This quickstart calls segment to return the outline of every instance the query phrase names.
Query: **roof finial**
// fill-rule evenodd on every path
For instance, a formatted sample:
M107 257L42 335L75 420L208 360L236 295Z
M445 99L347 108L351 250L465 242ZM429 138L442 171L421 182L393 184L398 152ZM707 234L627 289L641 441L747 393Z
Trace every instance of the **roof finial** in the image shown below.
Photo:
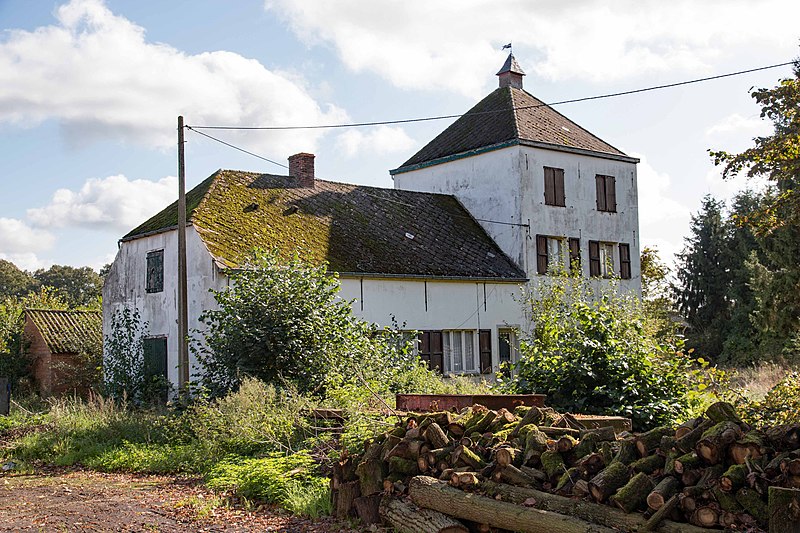
M499 78L499 87L512 87L520 89L523 87L522 78L525 74L517 62L511 50L504 64L497 74ZM511 49L512 45L509 43L501 49Z

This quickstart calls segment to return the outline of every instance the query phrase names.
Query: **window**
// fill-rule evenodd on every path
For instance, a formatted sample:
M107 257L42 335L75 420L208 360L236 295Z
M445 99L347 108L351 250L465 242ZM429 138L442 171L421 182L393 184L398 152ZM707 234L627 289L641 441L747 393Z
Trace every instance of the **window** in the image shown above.
M625 243L620 243L619 246L620 272L620 279L631 279L631 270L630 249L629 244Z
M501 364L505 362L516 362L519 358L519 344L517 339L516 332L512 329L504 328L499 330L499 361Z
M555 206L565 206L564 173L563 169L544 167L544 188L545 204Z
M146 258L146 293L156 293L164 291L163 283L164 279L163 264L163 250L154 251L148 252Z
M614 176L596 175L596 193L597 211L616 212L617 208L616 203L615 178Z
M476 371L475 356L475 336L474 331L466 330L461 331L446 331L442 332L443 337L444 357L444 372L458 374L467 372L471 373Z
M590 276L610 278L615 274L614 256L614 244L596 241L589 241Z
M570 273L576 274L581 272L580 239L576 238L569 238L569 246L570 268Z
M580 272L580 242L578 238L550 237L552 236L537 235L537 274L544 274L562 269L568 263L573 272Z
M143 338L144 366L144 374L148 384L155 384L158 386L147 389L156 394L156 398L166 402L168 398L169 387L167 386L168 372L167 345L167 337ZM164 380L159 382L159 377Z

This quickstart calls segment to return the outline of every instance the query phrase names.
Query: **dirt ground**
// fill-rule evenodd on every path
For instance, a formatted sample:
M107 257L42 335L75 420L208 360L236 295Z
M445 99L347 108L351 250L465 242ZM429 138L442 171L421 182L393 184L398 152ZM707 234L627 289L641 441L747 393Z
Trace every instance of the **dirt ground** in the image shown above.
M252 531L287 532L331 532L354 533L365 531L329 519L313 521L290 516L279 509L267 506L246 510L238 502L222 499L200 485L198 480L163 476L140 476L121 474L107 474L85 471L57 471L30 475L0 476L0 531L74 531L219 532Z

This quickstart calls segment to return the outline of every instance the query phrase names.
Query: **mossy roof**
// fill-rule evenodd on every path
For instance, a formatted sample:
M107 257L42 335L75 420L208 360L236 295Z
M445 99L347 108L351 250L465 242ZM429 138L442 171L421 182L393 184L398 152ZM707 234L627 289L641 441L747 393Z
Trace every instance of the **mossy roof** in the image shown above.
M327 261L330 270L345 274L357 274L511 280L526 279L524 272L507 257L474 219L453 196L364 186L316 180L314 188L302 187L294 177L226 170L220 170L187 194L187 215L213 257L222 267L239 268L254 248L277 249L288 257L299 251L306 257L320 264ZM177 207L173 204L126 235L122 240L130 240L155 232L175 228Z
M462 153L515 141L527 142L578 149L616 156L627 157L624 153L591 133L524 90L513 87L503 87L493 91L405 162L398 170Z
M41 309L26 309L25 314L39 331L51 353L60 354L79 353L88 342L93 344L102 342L102 316L100 311L59 310Z

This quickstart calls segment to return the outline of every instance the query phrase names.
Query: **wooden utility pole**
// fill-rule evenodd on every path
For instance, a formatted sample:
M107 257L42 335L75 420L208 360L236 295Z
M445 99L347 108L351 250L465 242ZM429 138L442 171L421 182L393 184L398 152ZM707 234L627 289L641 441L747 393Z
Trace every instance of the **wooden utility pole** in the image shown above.
M177 304L178 316L178 355L179 387L182 393L186 393L189 380L188 335L188 324L187 271L186 228L185 164L184 145L184 125L183 116L178 116L178 183L179 187L178 208L178 300Z

